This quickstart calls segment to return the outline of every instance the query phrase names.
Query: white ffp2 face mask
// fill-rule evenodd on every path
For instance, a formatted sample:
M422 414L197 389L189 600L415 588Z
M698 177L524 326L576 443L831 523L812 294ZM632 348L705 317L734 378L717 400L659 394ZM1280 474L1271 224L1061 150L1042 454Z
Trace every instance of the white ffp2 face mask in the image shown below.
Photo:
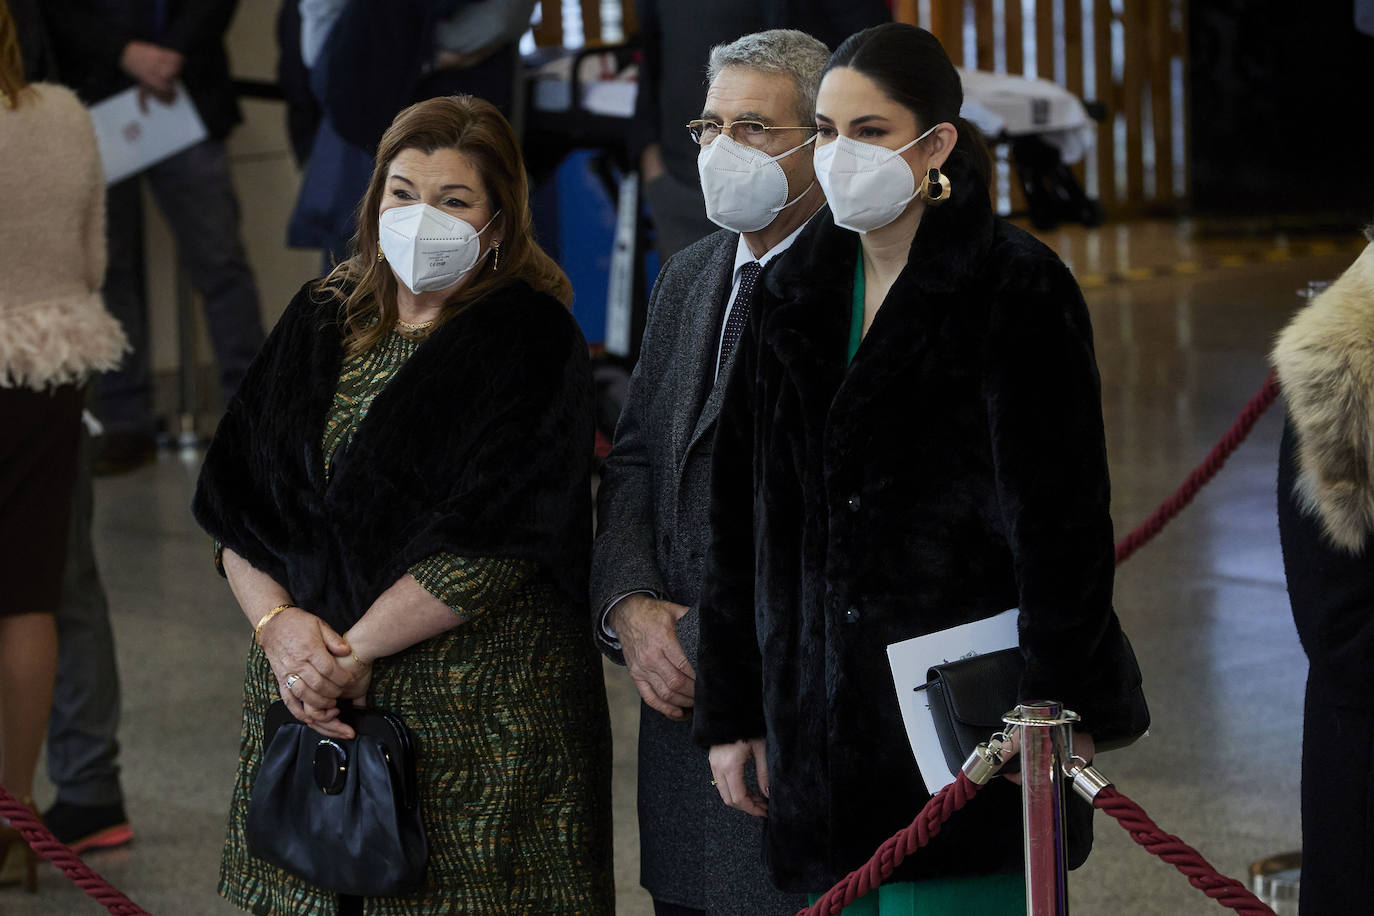
M480 235L491 225L500 210L481 229L426 204L418 204L389 208L379 217L379 245L397 279L415 294L442 290L455 285L475 266L482 254Z
M815 155L816 175L827 198L835 225L861 233L885 227L899 217L917 194L914 172L900 154L933 132L938 124L896 150L839 136L829 143L817 148Z
M713 223L736 232L750 232L762 229L771 224L781 210L797 202L806 191L791 201L787 200L788 187L787 176L778 161L814 141L814 137L776 156L770 156L759 150L737 142L723 133L710 144L701 148L698 158L698 166L705 202L707 216Z

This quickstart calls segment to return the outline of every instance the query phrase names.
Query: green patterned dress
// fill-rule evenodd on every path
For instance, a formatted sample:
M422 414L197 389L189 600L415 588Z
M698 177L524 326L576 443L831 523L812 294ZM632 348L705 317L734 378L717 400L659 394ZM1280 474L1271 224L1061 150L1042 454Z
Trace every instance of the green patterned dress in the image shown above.
M609 784L610 734L601 668L583 619L532 561L438 555L413 566L409 573L464 621L456 628L375 663L369 703L398 713L416 734L422 809L431 849L426 888L407 897L366 899L365 914L603 914L614 910ZM334 916L338 899L248 854L243 826L261 754L263 714L279 693L266 657L254 642L248 658L240 757L220 875L219 894L258 916ZM394 330L368 352L345 359L324 436L325 462L353 436L374 398L421 342L416 337Z

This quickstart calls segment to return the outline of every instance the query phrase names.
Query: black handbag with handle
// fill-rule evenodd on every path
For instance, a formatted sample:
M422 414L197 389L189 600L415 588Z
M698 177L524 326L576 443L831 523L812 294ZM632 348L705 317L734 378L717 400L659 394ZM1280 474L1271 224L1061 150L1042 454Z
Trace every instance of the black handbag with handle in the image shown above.
M354 896L393 896L424 886L429 850L421 815L416 774L414 737L399 717L385 710L341 704L339 717L356 731L354 739L337 739L320 734L294 718L280 700L270 705L264 720L264 755L253 788L246 824L249 852L294 874L321 889Z
M946 761L952 772L957 772L979 743L1004 730L1003 715L1016 707L1019 684L1025 669L1024 659L1019 648L1009 648L933 666L927 671L927 683L920 688L927 692L935 726ZM1126 681L1131 685L1126 732L1119 736L1095 741L1097 751L1105 751L1128 746L1148 730L1150 718L1142 689L1140 671L1128 639L1123 632L1118 656L1125 670Z

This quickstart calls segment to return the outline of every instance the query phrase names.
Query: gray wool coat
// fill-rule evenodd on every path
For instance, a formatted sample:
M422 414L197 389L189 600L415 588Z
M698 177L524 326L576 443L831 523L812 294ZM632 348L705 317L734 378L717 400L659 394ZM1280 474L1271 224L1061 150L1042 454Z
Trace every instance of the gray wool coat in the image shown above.
M691 608L678 624L678 635L688 659L696 669L698 644L697 603L708 539L709 481L712 443L730 363L723 368L719 385L713 378L722 316L730 290L738 235L723 229L678 252L662 269L652 294L641 353L601 479L590 589L593 625L601 650L622 665L622 654L603 637L599 618L608 601L639 589ZM795 913L806 899L776 892L761 862L762 820L726 807L712 785L707 753L691 742L691 721L675 722L641 703L638 786L642 884L656 900L704 910L713 916L768 916Z

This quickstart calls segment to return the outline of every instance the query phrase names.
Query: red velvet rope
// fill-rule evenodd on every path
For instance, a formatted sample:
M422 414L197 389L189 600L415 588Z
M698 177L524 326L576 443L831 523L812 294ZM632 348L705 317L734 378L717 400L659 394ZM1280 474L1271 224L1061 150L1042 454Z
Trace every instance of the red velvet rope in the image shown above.
M57 839L28 807L16 799L0 785L0 812L19 833L22 838L34 852L56 865L78 887L117 916L150 916L147 912L135 904L84 863L79 857Z
M846 876L812 906L799 911L798 916L838 916L846 906L878 887L910 854L926 845L953 813L963 808L979 788L961 772L955 782L934 795L910 825L887 840L867 863ZM1162 833L1138 806L1110 787L1099 793L1095 805L1118 819L1138 843L1175 866L1188 877L1191 884L1224 905L1248 916L1274 916L1272 911L1234 879L1222 877L1197 852L1176 838ZM1253 397L1234 424L1178 490L1148 520L1117 543L1115 554L1117 566L1160 532L1218 472L1280 393L1276 374L1271 372L1260 391ZM0 810L35 852L57 865L75 884L117 916L149 916L105 880L47 831L29 809L0 787Z
M1093 802L1094 807L1114 817L1136 842L1148 851L1174 866L1187 877L1190 884L1224 906L1247 916L1275 916L1274 911L1263 903L1238 880L1220 875L1198 852L1175 836L1164 833L1137 804L1110 786L1101 790Z
M1275 371L1271 371L1260 390L1249 402L1234 423L1201 464L1196 467L1172 497L1163 503L1148 520L1126 536L1115 547L1115 563L1119 565L1162 530L1220 470L1224 463L1249 434L1260 417L1274 402L1279 394L1279 385Z
M844 908L882 884L908 855L927 845L953 813L963 808L981 788L960 771L955 782L943 788L933 796L909 826L899 831L882 844L868 862L848 875L833 887L814 904L799 911L797 916L838 916Z

